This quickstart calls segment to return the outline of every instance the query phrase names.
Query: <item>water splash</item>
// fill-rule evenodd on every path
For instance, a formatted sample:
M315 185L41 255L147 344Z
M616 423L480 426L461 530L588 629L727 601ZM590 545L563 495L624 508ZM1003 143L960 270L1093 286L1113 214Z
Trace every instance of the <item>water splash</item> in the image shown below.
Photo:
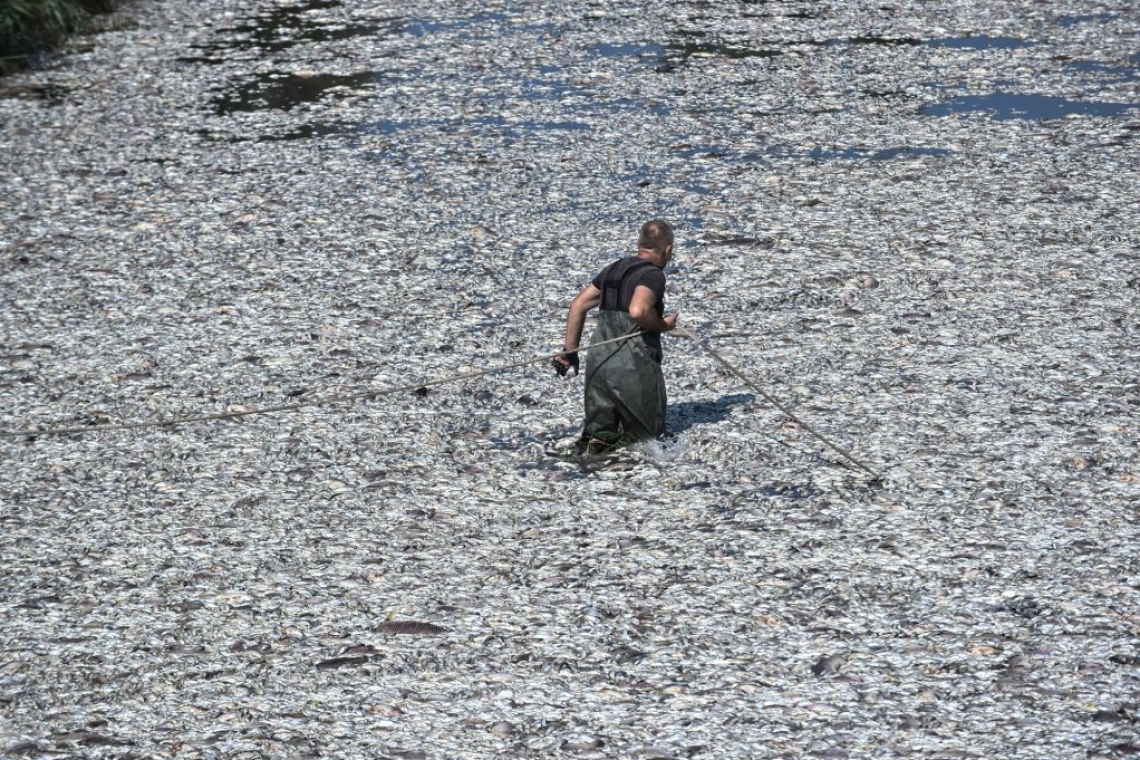
M630 445L629 449L660 463L672 462L682 456L688 449L691 443L691 437L686 433L659 439L653 439L637 442Z

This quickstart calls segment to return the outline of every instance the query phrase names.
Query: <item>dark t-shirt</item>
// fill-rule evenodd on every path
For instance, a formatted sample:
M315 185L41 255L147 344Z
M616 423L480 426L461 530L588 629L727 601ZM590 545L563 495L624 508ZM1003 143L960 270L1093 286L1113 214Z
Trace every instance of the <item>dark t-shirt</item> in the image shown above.
M647 264L628 271L622 280L619 295L619 310L627 313L635 290L641 284L651 289L656 297L654 307L660 316L664 317L665 307L664 300L666 280L664 272L655 265ZM645 343L651 350L651 354L657 362L661 361L661 342L659 333L645 333L642 337ZM636 260L637 256L614 262L602 270L592 281L592 285L601 290L612 268L632 258Z
M640 266L628 272L622 281L620 292L620 310L628 313L629 306L634 292L639 285L643 285L651 289L656 297L654 307L660 316L664 316L664 300L666 279L663 271L654 265L650 264L645 266ZM603 284L612 267L623 262L619 260L611 264L604 269L592 280L592 284L601 291Z

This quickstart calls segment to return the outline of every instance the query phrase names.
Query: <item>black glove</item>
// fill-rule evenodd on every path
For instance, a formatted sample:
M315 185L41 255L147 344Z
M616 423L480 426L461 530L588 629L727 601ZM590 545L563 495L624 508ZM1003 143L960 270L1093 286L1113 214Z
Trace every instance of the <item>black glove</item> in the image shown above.
M579 375L580 364L577 351L568 350L551 360L552 367L558 372L559 376L565 376L570 368L573 368L575 375ZM564 364L559 359L563 359L569 364Z

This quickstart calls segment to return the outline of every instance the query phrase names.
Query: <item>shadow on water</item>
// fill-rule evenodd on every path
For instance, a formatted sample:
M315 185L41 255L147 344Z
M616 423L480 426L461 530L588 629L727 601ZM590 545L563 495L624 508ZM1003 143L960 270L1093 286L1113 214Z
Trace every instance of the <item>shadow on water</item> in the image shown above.
M730 416L733 406L753 403L756 397L751 394L735 394L722 397L714 402L685 402L669 405L666 417L666 429L673 435L682 433L696 425L710 424L722 421Z

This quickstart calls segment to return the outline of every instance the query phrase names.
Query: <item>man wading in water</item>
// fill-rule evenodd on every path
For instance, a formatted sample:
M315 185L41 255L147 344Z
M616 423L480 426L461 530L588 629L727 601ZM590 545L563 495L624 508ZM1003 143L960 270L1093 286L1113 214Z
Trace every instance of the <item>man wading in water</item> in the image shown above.
M629 340L603 346L588 352L585 382L585 426L577 447L579 452L596 453L628 442L656 437L665 434L666 395L661 364L662 356L660 333L675 329L677 314L664 315L665 267L672 258L674 237L672 228L664 220L651 220L641 227L638 242L638 253L607 266L574 298L569 307L563 353L553 360L553 365L561 377L571 368L578 374L579 366L578 350L587 312L600 305L598 323L590 342L595 344L641 330L646 332Z

